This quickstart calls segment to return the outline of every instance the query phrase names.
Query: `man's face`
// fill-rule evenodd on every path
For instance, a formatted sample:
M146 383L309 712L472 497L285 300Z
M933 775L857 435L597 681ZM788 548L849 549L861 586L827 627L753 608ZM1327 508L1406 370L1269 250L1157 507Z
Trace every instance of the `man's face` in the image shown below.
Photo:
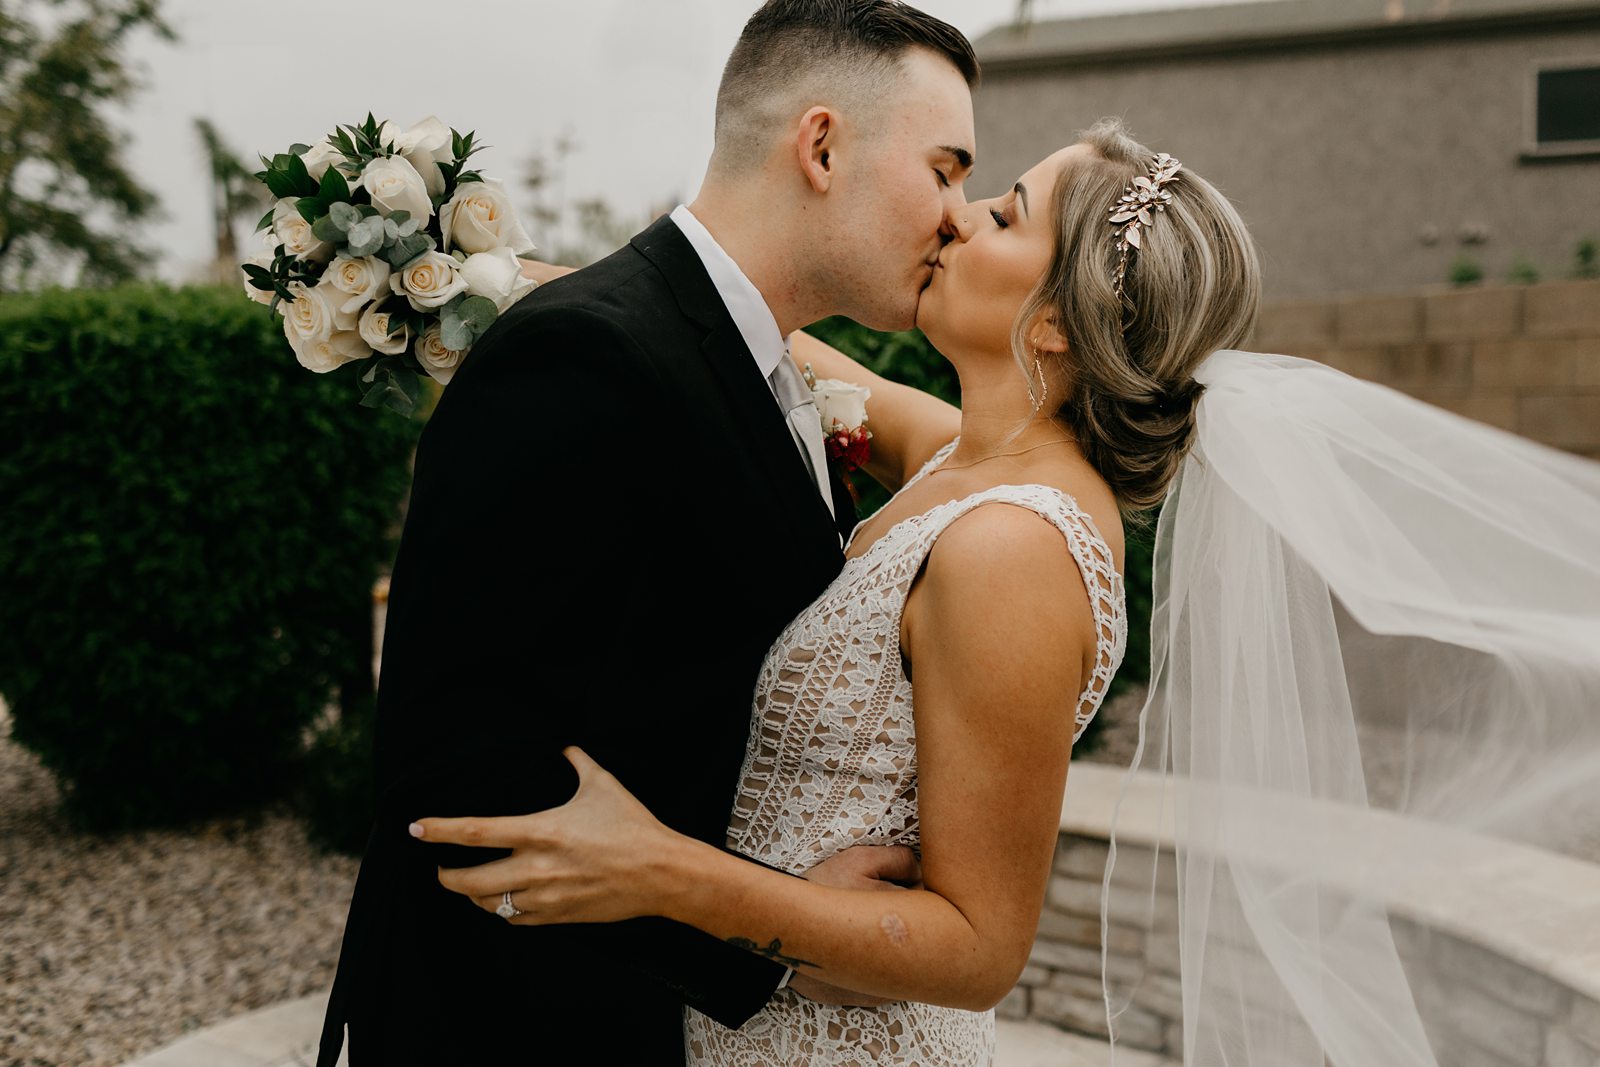
M959 71L944 58L927 50L913 49L902 58L904 73L886 102L876 135L864 147L859 185L853 192L848 231L838 236L852 245L850 278L839 279L852 286L850 314L866 325L885 330L910 329L915 323L918 302L945 240L943 229L946 216L965 202L963 184L973 165L975 137L970 91Z

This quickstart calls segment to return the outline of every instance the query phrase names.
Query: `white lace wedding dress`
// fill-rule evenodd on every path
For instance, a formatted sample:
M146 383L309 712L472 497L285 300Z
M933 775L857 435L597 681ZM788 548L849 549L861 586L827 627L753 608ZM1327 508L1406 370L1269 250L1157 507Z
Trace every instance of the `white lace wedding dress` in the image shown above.
M1108 547L1090 518L1070 496L1050 486L1000 485L941 505L895 524L859 557L848 560L836 580L784 630L765 659L756 688L751 736L727 840L730 848L797 875L856 843L918 845L917 767L911 683L904 674L899 641L901 615L910 587L938 536L952 521L984 503L1001 502L1031 509L1060 529L1083 577L1099 635L1095 668L1076 705L1075 741L1092 718L1126 649L1125 592ZM742 1028L731 1031L690 1009L685 1012L686 1052L690 1064L749 1067L925 1065L943 1067L990 1064L993 1055L994 1015L901 1001L872 1009L820 1005L784 988ZM957 442L952 440L901 489L902 493L948 457Z

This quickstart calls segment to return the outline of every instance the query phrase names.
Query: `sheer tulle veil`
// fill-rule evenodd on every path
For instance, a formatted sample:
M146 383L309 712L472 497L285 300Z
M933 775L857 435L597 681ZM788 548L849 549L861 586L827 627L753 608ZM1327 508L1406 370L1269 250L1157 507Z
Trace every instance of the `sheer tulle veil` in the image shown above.
M1428 1013L1432 965L1397 938L1390 902L1408 893L1447 892L1462 843L1564 850L1573 831L1600 838L1600 464L1535 444L1302 358L1218 350L1200 366L1196 438L1161 512L1156 534L1151 689L1141 715L1139 750L1123 787L1158 796L1175 850L1185 1061L1191 1067L1449 1067ZM1110 1027L1135 995L1140 979L1123 974L1104 979ZM1125 806L1120 804L1106 886L1116 865L1149 864L1149 850L1116 849ZM1151 897L1173 890L1149 869Z

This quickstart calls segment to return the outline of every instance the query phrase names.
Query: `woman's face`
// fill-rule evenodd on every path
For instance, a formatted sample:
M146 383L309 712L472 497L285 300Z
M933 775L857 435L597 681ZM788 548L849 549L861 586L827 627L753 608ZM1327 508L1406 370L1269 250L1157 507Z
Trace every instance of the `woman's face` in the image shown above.
M1022 306L1050 266L1055 231L1049 216L1057 180L1078 160L1094 153L1088 145L1078 144L1059 150L1032 168L1006 193L990 200L976 201L951 210L946 226L953 239L940 252L939 263L920 300L917 323L935 347L948 356L971 352L996 353L1010 357L1012 328Z

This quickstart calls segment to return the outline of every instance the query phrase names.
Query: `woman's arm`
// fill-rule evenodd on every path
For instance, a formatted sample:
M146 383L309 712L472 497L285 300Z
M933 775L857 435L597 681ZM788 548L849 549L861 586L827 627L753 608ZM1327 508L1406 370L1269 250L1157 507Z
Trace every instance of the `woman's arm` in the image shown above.
M809 361L818 379L831 378L870 388L871 396L867 403L869 427L873 435L869 461L862 469L892 492L898 489L941 447L960 432L961 410L925 392L882 378L843 353L801 330L790 337L791 357L802 369Z
M795 879L666 830L608 774L577 750L568 750L582 782L576 797L563 808L512 819L423 820L414 831L424 839L513 848L512 856L477 868L441 871L440 882L493 911L506 891L524 912L514 923L602 922L655 913L679 920L838 986L875 995L978 1010L994 1005L1012 988L1029 955L1051 867L1084 663L1096 640L1086 591L1060 533L1029 510L990 504L956 521L940 536L906 611L907 649L914 661L924 888L891 893L837 889Z
M574 272L578 269L529 259L519 259L520 271L523 276L532 279L542 285L547 282Z

